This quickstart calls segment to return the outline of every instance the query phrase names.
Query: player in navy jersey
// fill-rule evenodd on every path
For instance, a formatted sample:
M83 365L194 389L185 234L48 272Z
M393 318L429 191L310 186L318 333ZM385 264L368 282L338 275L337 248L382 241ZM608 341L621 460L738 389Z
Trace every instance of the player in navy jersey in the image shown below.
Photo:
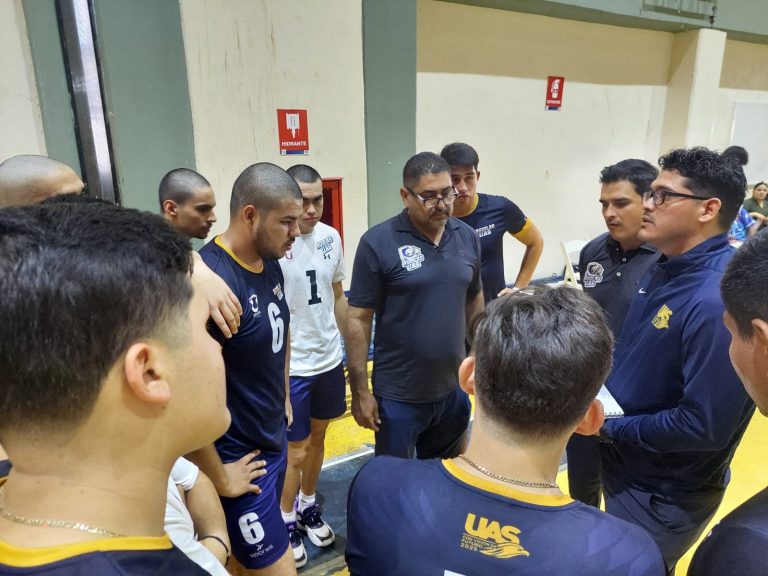
M227 520L233 555L242 566L259 574L295 574L295 567L279 506L286 464L286 419L292 416L288 397L287 356L290 350L289 313L282 271L277 260L289 250L299 232L297 222L302 212L302 196L296 181L279 167L268 163L259 163L246 168L235 181L230 204L230 223L228 229L201 250L202 258L215 273L221 276L235 293L243 308L239 332L228 340L221 338L227 381L227 401L232 417L231 427L215 444L217 455L209 451L196 455L198 464L217 485L226 474L224 466L238 466L253 459L256 451L260 451L267 472L243 494L223 494L222 502Z
M725 324L731 335L730 358L746 390L764 416L768 415L768 302L765 298L765 287L768 282L768 234L761 232L751 239L736 252L721 280L721 291L726 311L724 316ZM694 555L688 572L689 576L708 576L762 574L768 565L768 488L761 491L724 517L701 544Z
M456 193L451 183L448 163L429 151L412 156L405 164L400 195L405 208L400 214L370 229L361 238L355 257L347 318L346 347L352 397L352 413L358 424L375 431L376 453L405 457L433 458L439 456L448 457L458 454L463 446L470 410L469 398L458 388L457 369L465 354L466 326L483 307L478 239L469 226L450 216ZM368 389L367 360L374 312L376 316L376 330L374 343L373 392ZM427 345L438 334L439 346Z
M499 295L508 293L504 271L503 242L505 233L509 233L526 247L519 271L514 283L514 288L522 288L527 286L532 278L543 250L543 237L535 225L520 209L517 205L505 197L477 193L477 186L480 176L478 154L472 147L464 143L454 143L444 146L440 155L450 164L452 180L459 195L454 205L453 215L472 227L480 238L482 262L481 269L485 300L489 302Z
M224 368L219 345L206 331L209 309L192 268L189 242L156 216L92 200L0 210L0 291L0 438L14 465L7 479L0 479L0 574L18 576L44 573L53 576L84 574L112 575L167 574L194 575L206 573L173 545L163 529L167 479L174 461L181 455L204 446L226 430L230 420L225 401Z
M644 530L563 495L555 482L560 458L571 432L594 434L603 422L602 405L594 399L610 368L612 339L598 304L581 292L565 287L551 289L542 286L497 299L474 321L473 354L462 362L458 375L464 391L475 396L475 417L467 451L456 459L423 461L377 457L365 465L354 480L349 493L347 562L352 575L379 576L484 576L488 575L663 576L666 572L658 549ZM437 334L424 346L439 346L442 338Z

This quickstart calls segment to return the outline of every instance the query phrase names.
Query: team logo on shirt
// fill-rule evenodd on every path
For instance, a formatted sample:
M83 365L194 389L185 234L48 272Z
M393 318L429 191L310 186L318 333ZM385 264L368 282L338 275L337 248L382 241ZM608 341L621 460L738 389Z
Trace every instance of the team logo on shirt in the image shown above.
M495 224L489 224L491 225L484 226L476 229L477 236L481 238L487 236L491 235L493 230L495 229Z
M398 247L398 253L401 261L402 267L409 271L415 270L421 267L425 257L418 246L407 245Z
M280 300L282 300L284 296L283 291L279 283L278 282L273 289L273 294Z
M329 236L315 243L317 248L317 249L322 251L323 259L331 259L331 252L333 248L333 236Z
M261 315L259 308L257 295L254 293L249 296L248 301L255 318L259 318Z
M673 312L666 304L661 307L652 321L653 326L658 329L669 329L669 320Z
M497 521L478 516L468 512L460 545L462 548L498 558L505 559L517 556L530 556L529 552L522 546L518 536L521 532L519 528L509 525L502 525Z
M582 279L582 283L585 288L592 288L603 281L604 268L599 262L592 262L588 263L584 272L584 276Z

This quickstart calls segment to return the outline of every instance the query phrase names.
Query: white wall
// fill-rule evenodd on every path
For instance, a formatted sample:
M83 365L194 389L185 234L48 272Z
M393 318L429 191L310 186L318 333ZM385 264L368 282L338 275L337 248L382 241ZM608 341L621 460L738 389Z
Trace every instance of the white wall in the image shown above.
M20 154L46 154L40 109L38 100L21 0L6 0L0 2L0 162L12 156Z
M279 0L181 0L182 23L189 80L198 171L210 180L217 195L219 221L213 233L223 232L228 222L228 207L232 184L242 169L255 162L270 161L285 168L299 162L312 165L324 176L343 176L343 208L346 257L349 271L359 238L367 228L366 160L365 154L361 8L361 0L331 0L321 3L310 0L283 2ZM279 156L276 112L277 108L304 108L308 110L310 154L306 156Z
M545 237L545 250L534 277L563 273L560 240L595 236L605 230L598 203L600 169L630 156L654 161L658 156L666 94L666 84L673 34L630 29L423 0L419 3L419 26L417 148L439 151L446 142L465 141L476 148L480 156L480 192L509 196L537 225ZM546 80L548 75L565 77L563 108L559 111L544 111ZM515 278L524 249L509 236L505 248L506 279Z

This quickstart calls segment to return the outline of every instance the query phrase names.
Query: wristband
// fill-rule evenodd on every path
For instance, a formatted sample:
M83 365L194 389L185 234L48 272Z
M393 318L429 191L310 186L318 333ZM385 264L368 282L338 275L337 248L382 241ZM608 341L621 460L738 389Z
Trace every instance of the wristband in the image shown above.
M226 560L224 565L227 565L230 558L230 550L226 543L219 537L215 535L208 535L197 538L200 543L203 540L211 538L217 541L222 545L225 550L226 554Z

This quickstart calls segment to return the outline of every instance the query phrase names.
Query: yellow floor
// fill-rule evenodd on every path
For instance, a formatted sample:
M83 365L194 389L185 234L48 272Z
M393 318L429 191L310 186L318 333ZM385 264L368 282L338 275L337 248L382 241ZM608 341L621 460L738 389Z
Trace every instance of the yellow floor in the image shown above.
M768 418L756 413L747 430L733 460L731 469L732 477L723 502L711 524L713 525L729 512L766 486L768 482ZM358 427L348 410L346 414L332 422L328 431L326 446L326 459L338 457L371 447L374 441L373 432ZM676 572L677 576L685 576L695 547L679 561ZM567 493L568 489L567 476L565 472L558 474L558 483L563 491ZM342 576L348 574L347 569L334 572L327 572L328 575ZM347 398L348 408L350 397L349 392Z

